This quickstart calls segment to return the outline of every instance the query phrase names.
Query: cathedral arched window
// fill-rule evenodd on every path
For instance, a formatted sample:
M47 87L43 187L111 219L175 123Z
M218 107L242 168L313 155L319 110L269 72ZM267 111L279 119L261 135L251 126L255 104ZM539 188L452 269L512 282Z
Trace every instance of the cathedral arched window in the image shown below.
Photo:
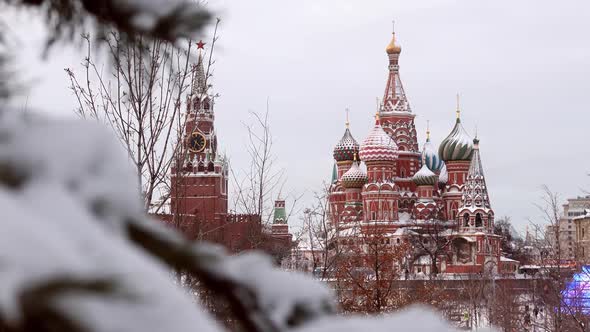
M481 214L479 213L477 213L475 219L475 226L478 227L482 227L483 223Z
M465 213L463 217L463 221L464 227L468 227L469 225L469 214L467 213Z

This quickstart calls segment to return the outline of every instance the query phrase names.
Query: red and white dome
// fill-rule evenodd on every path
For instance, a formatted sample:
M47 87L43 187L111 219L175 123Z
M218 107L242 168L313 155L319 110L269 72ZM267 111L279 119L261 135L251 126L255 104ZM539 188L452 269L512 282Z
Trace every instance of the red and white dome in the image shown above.
M366 162L369 161L392 161L396 159L398 154L398 148L396 143L383 129L380 123L379 119L377 119L375 125L363 142L360 147L359 153L360 159Z

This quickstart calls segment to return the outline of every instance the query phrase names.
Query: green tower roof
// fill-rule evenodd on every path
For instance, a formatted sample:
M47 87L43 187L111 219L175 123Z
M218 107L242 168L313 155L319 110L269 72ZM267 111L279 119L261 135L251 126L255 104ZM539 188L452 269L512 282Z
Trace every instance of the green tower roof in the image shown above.
M282 224L287 223L287 217L285 207L285 201L283 200L276 200L275 203L274 213L273 224Z

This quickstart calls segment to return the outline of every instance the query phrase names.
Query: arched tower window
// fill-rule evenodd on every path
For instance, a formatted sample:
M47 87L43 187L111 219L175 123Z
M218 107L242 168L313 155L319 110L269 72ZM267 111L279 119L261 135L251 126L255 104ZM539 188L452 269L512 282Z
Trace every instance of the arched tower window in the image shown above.
M478 227L482 227L483 223L481 214L479 213L477 213L475 219L475 226Z
M403 167L400 171L400 175L403 179L404 178L406 177L406 172L404 168Z
M469 225L469 214L467 213L465 213L463 217L464 225L464 227L468 227Z

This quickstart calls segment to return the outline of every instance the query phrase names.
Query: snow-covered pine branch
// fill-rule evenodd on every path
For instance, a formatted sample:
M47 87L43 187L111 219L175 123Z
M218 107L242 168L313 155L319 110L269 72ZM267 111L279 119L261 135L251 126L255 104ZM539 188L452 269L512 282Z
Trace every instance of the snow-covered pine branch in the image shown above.
M211 13L202 6L199 1L183 0L36 0L1 0L0 2L21 7L30 7L39 8L45 15L50 34L49 44L59 39L70 40L82 32L84 26L91 17L99 30L103 30L112 26L129 36L142 35L168 41L196 37L212 18Z

